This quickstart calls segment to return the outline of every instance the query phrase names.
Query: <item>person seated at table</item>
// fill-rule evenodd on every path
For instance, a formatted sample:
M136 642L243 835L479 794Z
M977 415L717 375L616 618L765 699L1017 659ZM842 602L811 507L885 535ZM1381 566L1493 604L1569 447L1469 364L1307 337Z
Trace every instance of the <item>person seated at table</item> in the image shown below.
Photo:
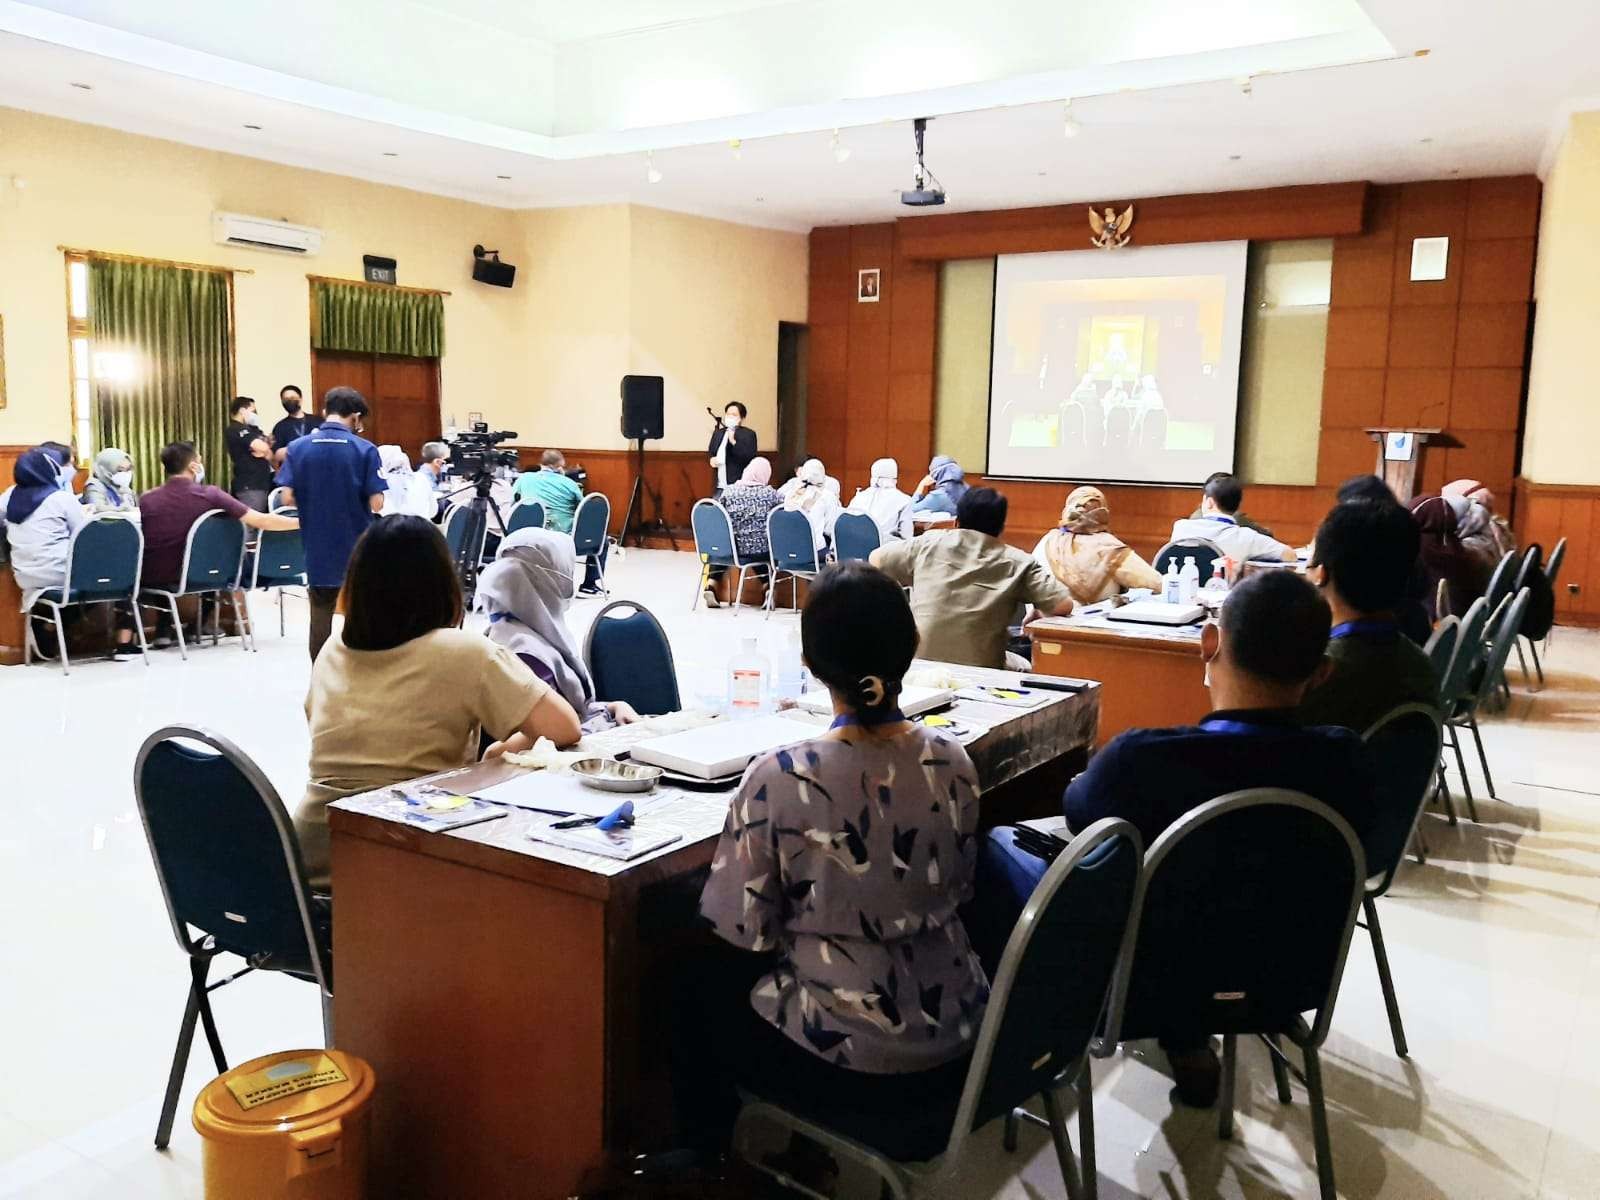
M95 515L106 514L124 515L137 520L139 516L138 495L133 486L133 466L130 456L121 449L107 447L96 456L90 479L86 482L80 501Z
M309 784L294 819L309 883L315 892L330 890L328 804L340 798L469 764L477 759L481 730L496 738L487 756L526 749L542 736L565 748L581 737L580 721L570 704L523 663L511 648L461 628L464 598L442 533L426 519L404 514L370 524L353 548L339 602L346 620L315 659L305 708L310 732Z
M499 556L478 575L475 605L489 616L488 639L511 650L544 683L556 691L578 715L586 734L638 721L640 715L624 702L597 701L592 677L568 630L564 615L575 593L575 556L571 539L548 529L526 528L509 535L501 544Z
M802 512L811 524L815 548L820 555L826 548L833 524L840 510L837 491L830 484L824 464L813 457L802 464L796 475L797 485L783 501L786 510Z
M380 515L388 517L405 513L432 518L436 512L436 505L429 496L424 496L414 486L416 476L411 467L409 458L401 447L392 444L379 446L379 476L386 485Z
M1145 560L1109 531L1111 516L1103 493L1098 488L1083 486L1068 494L1057 529L1047 532L1035 548L1034 557L1066 587L1078 605L1090 605L1133 588L1147 588L1159 593L1163 579Z
M411 502L414 510L433 518L437 517L441 505L444 501L444 477L450 454L449 444L442 441L431 441L424 444L421 451L421 461L413 476L411 486Z
M936 514L955 515L958 503L968 490L962 468L951 457L940 455L930 461L927 475L919 483L913 494L913 514Z
M738 479L724 488L716 499L727 514L740 560L766 565L769 561L768 516L784 503L780 492L771 486L772 470L770 460L758 456L749 462ZM709 608L721 607L714 585L730 568L714 565L709 567L703 597Z
M1330 607L1334 623L1326 652L1333 669L1307 693L1299 708L1302 721L1312 725L1337 725L1363 733L1391 710L1406 703L1438 704L1439 681L1426 652L1403 634L1398 616L1419 550L1420 536L1415 523L1401 506L1363 501L1334 506L1317 531L1315 556L1308 567L1307 579L1321 590Z
M845 511L870 516L879 529L880 540L884 545L893 540L913 537L914 531L911 515L912 497L898 489L898 463L890 457L873 462L868 487L857 492Z
M1247 529L1253 530L1267 537L1272 537L1272 530L1268 527L1251 519L1241 510L1232 514L1233 518L1237 524ZM1208 477L1203 488L1218 480L1233 478L1231 472L1219 471L1213 473ZM1205 516L1204 495L1201 504L1191 515L1191 519L1198 519Z
M1304 726L1297 711L1304 695L1328 670L1323 654L1330 630L1329 606L1303 578L1293 572L1275 571L1256 574L1230 589L1218 621L1202 627L1202 649L1213 711L1195 726L1127 730L1101 749L1065 791L1063 808L1069 830L1081 831L1105 816L1125 818L1136 826L1148 847L1181 816L1215 798L1249 788L1285 788L1313 796L1344 817L1360 837L1373 825L1375 774L1363 742L1349 729ZM992 830L981 852L973 935L985 962L997 962L1015 920L1049 864L1016 845L1013 827ZM1178 1018L1159 1040L1174 1070L1179 1100L1188 1106L1209 1107L1216 1099L1220 1068L1209 1041L1210 1030L1188 1027Z
M724 1145L739 1105L736 1086L849 1133L865 1133L887 1115L956 1100L990 989L956 910L971 894L978 814L976 769L956 739L907 721L897 707L903 678L917 652L918 632L901 588L885 574L859 561L830 566L814 582L800 622L805 662L831 694L835 719L830 731L752 762L734 798L699 906L718 937L745 952L686 968L671 1051L679 1130L694 1148L712 1152Z
M518 502L525 503L536 501L543 505L546 515L545 527L563 533L572 533L576 509L583 498L583 489L566 474L566 461L560 449L550 448L543 451L538 470L524 472L518 476L513 487L513 495Z
M1450 502L1440 495L1417 497L1410 506L1410 512L1420 532L1421 548L1418 560L1425 590L1422 599L1430 620L1436 621L1449 614L1464 615L1471 603L1485 592L1493 566L1469 552L1461 543L1458 532L1458 517Z
M1239 522L1237 515L1243 500L1244 488L1235 476L1213 475L1204 488L1198 516L1175 521L1169 540L1174 542L1192 539L1208 541L1217 546L1225 556L1239 563L1253 559L1294 562L1298 557L1295 549Z
M922 641L922 655L929 659L993 668L1006 667L1010 623L1021 605L1031 605L1045 615L1069 614L1074 606L1071 593L1038 560L1001 540L1008 508L1006 497L991 487L968 489L957 507L957 529L937 531L877 549L871 555L872 564L912 590L911 604Z

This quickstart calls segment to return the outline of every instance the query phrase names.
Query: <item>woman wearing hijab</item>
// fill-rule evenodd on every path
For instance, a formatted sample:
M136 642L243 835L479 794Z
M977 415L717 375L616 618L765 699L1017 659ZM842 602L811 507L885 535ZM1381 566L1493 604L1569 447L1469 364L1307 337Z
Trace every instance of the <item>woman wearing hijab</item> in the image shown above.
M772 470L770 460L758 456L747 465L739 479L724 490L719 501L728 514L740 559L766 560L769 554L767 519L771 511L784 503L780 493L771 486Z
M1469 547L1482 554L1492 554L1491 569L1506 553L1515 551L1518 545L1509 524L1495 513L1495 498L1492 492L1477 479L1460 479L1446 485L1440 492L1447 499L1462 498L1485 511L1486 518L1473 515L1463 519L1470 521L1476 545ZM1460 531L1465 544L1467 536L1466 531Z
M840 509L837 493L830 485L825 466L820 460L814 458L804 461L797 473L797 485L784 500L784 507L789 510L803 512L812 526L815 547L819 553L825 548L830 531Z
M478 576L475 604L489 615L489 639L515 654L538 678L564 698L578 716L585 734L640 720L638 714L625 702L602 703L595 698L593 681L565 623L564 614L573 597L575 557L571 538L546 529L526 528L505 538L498 558Z
M81 501L94 514L110 513L124 515L137 520L139 516L138 496L133 487L133 465L128 454L122 449L107 447L96 457L90 479L86 482Z
M912 497L898 489L898 464L893 458L883 458L872 464L869 486L857 492L846 511L870 516L878 527L881 541L886 543L895 538L910 538L914 532L911 517Z
M1060 527L1045 534L1033 554L1070 591L1077 605L1089 605L1132 588L1161 589L1162 578L1144 559L1109 531L1110 514L1103 492L1087 485L1070 492L1060 516Z
M389 516L404 514L421 516L433 519L437 505L432 505L425 512L417 505L413 485L414 474L408 455L397 445L381 445L379 449L379 474L387 486L380 515Z
M912 508L913 513L941 513L954 516L959 501L969 488L964 481L964 471L954 460L946 456L937 456L931 460L928 474L918 486Z
M1410 510L1421 531L1420 563L1427 587L1424 601L1431 621L1452 613L1464 614L1473 600L1484 593L1488 575L1481 561L1463 547L1458 534L1458 517L1450 502L1441 496L1425 496L1413 500ZM1438 601L1440 581L1443 581L1448 608L1440 612Z

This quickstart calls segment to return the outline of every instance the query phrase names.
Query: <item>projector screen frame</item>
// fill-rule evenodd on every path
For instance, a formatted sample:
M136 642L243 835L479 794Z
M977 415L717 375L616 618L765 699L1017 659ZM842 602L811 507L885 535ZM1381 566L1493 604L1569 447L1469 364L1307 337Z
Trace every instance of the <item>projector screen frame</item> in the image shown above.
M1161 480L1146 478L1127 478L1104 475L1065 476L1015 472L993 472L995 356L999 342L997 323L999 307L999 267L1001 257L1021 258L1066 253L1095 253L1089 250L998 253L991 258L990 364L986 398L983 477L986 481L1072 485L1101 485L1182 489L1202 488L1204 480ZM1236 363L1234 368L1233 435L1225 469L1231 474L1238 470L1240 409L1243 398L1243 360L1249 252L1252 244L1251 239L1227 239L1188 243L1171 243L1172 246L1241 246L1237 305L1228 307L1229 314L1237 313L1238 326ZM1117 251L1101 251L1114 256Z

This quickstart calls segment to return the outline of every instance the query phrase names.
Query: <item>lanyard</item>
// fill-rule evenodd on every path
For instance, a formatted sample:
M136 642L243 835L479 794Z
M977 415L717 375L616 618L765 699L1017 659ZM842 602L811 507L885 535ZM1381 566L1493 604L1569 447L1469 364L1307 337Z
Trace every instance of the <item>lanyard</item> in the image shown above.
M907 720L896 704L879 716L869 721L862 721L857 714L850 713L837 715L829 726L830 731L850 726L859 726L867 728L899 722Z
M1399 633L1398 625L1390 620L1367 619L1343 622L1333 627L1330 632L1330 640L1338 640L1349 637L1370 635L1385 638L1396 638Z
M1231 525L1237 525L1237 521L1232 517L1218 514L1215 514L1201 518Z
M1202 721L1201 728L1208 732L1245 734L1269 731L1279 727L1274 725L1227 719L1208 719Z

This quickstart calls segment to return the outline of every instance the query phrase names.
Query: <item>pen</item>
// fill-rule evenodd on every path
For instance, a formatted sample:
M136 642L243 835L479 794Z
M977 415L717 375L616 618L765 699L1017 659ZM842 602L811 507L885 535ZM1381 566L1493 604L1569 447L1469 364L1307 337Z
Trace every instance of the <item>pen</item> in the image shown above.
M1034 679L1024 679L1024 687L1072 693L1079 693L1087 689L1088 684L1081 681L1049 681Z
M634 806L632 801L626 801L610 813L597 817L575 817L553 823L549 828L563 830L584 827L592 825L599 829L608 831L614 828L632 826L634 819Z

